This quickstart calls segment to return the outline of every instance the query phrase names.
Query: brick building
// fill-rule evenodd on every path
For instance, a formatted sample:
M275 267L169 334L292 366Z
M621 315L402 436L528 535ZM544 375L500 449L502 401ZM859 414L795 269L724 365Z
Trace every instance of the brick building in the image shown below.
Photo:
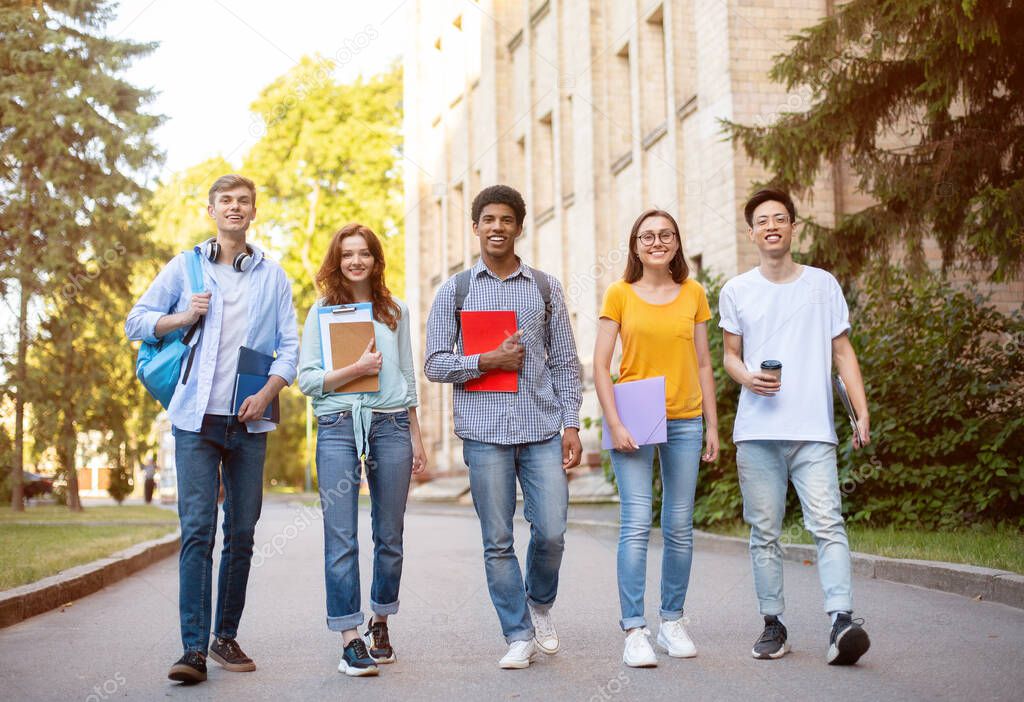
M748 242L741 210L752 182L765 174L721 135L719 119L766 124L783 112L807 109L807 94L789 93L766 77L774 56L789 50L787 38L829 13L833 1L703 0L414 0L405 54L405 177L408 298L417 339L417 362L422 370L423 328L436 289L448 276L475 262L479 250L472 236L469 208L474 194L487 185L504 182L522 191L529 211L518 250L526 262L558 276L565 287L587 380L583 416L599 416L590 365L601 294L622 273L626 238L633 220L645 207L656 206L675 213L683 231L684 249L695 267L731 276L757 265L756 249ZM451 429L450 388L428 382L420 373L423 433L437 471L462 469L461 453ZM859 210L867 203L841 165L825 173L801 210L827 223L839 212ZM1019 302L1024 288L1019 284L999 294ZM584 443L596 447L593 431Z

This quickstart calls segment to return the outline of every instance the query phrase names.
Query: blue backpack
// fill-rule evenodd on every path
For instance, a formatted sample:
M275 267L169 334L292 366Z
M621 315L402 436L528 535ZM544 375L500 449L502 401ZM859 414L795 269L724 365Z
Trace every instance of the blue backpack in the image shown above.
M146 389L165 409L169 406L180 379L180 384L184 385L189 377L205 316L201 316L183 336L180 329L163 336L155 343L143 342L139 350L136 367L136 375ZM200 259L200 255L197 251L194 256L185 255L185 261L193 294L199 294L204 288ZM188 356L184 373L180 370L186 355Z

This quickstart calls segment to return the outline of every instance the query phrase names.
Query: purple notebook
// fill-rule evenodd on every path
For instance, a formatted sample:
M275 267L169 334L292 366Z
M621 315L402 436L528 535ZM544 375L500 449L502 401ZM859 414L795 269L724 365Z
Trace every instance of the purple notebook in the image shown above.
M667 442L667 423L665 377L659 376L636 381L618 383L613 386L616 408L620 418L639 446ZM611 449L611 435L606 422L603 421L602 442L602 449Z

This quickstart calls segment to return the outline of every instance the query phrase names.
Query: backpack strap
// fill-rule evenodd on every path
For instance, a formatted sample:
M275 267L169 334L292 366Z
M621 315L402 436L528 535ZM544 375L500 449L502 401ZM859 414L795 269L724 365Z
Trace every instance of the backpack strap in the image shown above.
M461 314L466 299L468 295L472 273L472 269L465 269L457 274L455 280L455 298L454 296L455 309L456 335L459 335L461 328Z
M181 384L185 385L192 369L195 354L201 333L205 317L201 316L190 328L182 339L183 343L189 346L189 352L184 373L182 375ZM185 251L185 262L192 293L197 294L204 291L203 276L199 251L193 251L194 255L190 256ZM195 337L195 343L192 342Z
M553 308L551 300L551 289L547 277L544 273L523 264L524 268L530 271L544 303L545 309L545 325L549 327L553 314Z

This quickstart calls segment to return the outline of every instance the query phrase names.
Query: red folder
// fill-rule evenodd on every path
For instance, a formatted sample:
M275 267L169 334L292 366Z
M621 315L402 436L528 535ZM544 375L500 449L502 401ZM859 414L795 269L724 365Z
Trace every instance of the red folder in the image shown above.
M488 352L495 349L518 329L515 311L461 311L461 322L464 356ZM464 386L466 391L518 392L518 372L497 369L486 372L478 378L466 382Z

